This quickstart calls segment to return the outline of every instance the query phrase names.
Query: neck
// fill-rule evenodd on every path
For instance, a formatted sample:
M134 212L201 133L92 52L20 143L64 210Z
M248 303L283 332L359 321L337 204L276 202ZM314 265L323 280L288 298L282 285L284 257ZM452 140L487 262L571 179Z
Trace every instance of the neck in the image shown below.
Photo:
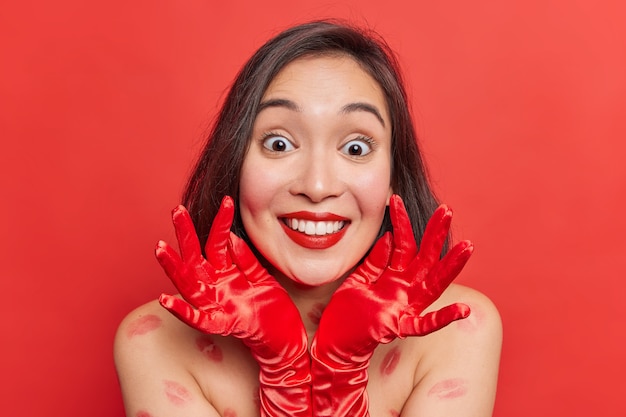
M317 329L323 310L328 303L333 294L343 281L342 279L318 286L309 286L302 284L296 282L277 271L272 271L272 274L281 285L288 293L299 311L307 333L310 344Z

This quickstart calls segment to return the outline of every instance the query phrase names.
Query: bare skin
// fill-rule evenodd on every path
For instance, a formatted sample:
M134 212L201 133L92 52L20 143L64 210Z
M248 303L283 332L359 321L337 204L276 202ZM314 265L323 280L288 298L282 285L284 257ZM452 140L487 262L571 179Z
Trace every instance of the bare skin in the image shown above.
M360 261L376 239L391 193L391 124L381 87L353 60L345 57L327 56L300 59L288 64L274 79L263 97L264 108L257 116L242 170L239 201L243 223L250 240L265 258L269 271L285 289L298 309L311 343L325 306L344 279ZM115 359L128 417L204 416L245 417L259 415L258 392L258 366L243 343L236 338L204 335L180 321L154 301L136 309L121 324L115 342ZM453 303L466 303L472 310L471 316L427 336L398 339L377 348L370 363L368 384L369 412L372 417L397 416L490 416L493 408L501 343L501 325L497 310L486 297L466 287L452 284L429 309L436 310ZM315 238L287 230L283 217L311 221L302 213L339 217L344 224L340 240L322 249L312 248Z
M140 307L129 314L120 326L115 342L115 359L128 416L222 416L226 417L258 415L258 367L243 344L235 338L203 335L178 320L154 301ZM490 416L493 408L501 343L501 322L496 309L484 295L466 287L453 284L429 310L435 310L453 302L464 302L472 308L472 315L428 336L400 339L378 347L370 363L368 390L371 416ZM311 311L326 303L330 293L323 294L320 287L307 297L296 289L288 289L301 313L311 340L318 323L308 315ZM149 322L145 332L136 332L138 323Z

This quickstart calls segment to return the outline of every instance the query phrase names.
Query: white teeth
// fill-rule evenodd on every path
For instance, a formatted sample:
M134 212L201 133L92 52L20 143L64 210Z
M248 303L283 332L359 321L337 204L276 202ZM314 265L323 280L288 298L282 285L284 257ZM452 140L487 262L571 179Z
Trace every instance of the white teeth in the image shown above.
M285 222L291 229L299 231L304 233L308 235L316 235L321 236L334 233L341 229L345 225L345 221L327 221L317 222L305 220L300 220L293 218Z

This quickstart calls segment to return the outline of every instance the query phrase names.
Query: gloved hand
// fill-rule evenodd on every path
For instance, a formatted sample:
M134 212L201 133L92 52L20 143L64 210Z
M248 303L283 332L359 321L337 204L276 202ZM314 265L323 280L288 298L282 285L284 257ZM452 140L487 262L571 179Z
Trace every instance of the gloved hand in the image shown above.
M215 218L205 246L206 260L202 255L198 238L188 211L182 206L177 207L172 215L181 255L163 241L159 242L156 249L157 259L184 299L164 294L158 300L168 310L188 325L204 333L235 336L247 345L260 367L260 384L261 416L310 416L310 366L307 351L307 337L299 312L287 293L260 264L245 242L230 232L234 214L234 203L230 197L225 197Z
M470 311L468 306L460 303L450 305L439 310L421 315L425 309L437 300L461 270L471 255L473 247L468 240L457 244L440 260L440 255L450 227L452 212L445 206L440 206L434 213L428 223L418 252L410 221L400 197L394 194L390 202L390 214L393 227L393 237L388 233L378 240L365 260L344 282L333 295L323 313L311 349L312 362L313 412L316 417L329 416L368 416L368 405L366 392L368 364L375 348L381 343L388 343L397 337L422 336L442 328L453 321L467 317Z

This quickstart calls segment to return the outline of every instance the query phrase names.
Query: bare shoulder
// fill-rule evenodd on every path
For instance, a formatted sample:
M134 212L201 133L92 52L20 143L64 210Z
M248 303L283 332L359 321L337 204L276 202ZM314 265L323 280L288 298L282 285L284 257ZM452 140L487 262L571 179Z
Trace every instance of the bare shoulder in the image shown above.
M133 310L123 319L116 334L114 346L114 357L127 415L176 415L182 412L188 416L217 416L235 412L239 415L254 415L258 408L254 403L257 384L256 377L258 373L245 348L237 339L201 333L180 321L166 310L155 300ZM233 401L234 398L248 398L248 401Z
M485 295L478 291L465 286L452 284L444 293L428 310L433 311L457 302L464 303L470 307L472 313L466 318L452 323L446 327L419 340L420 359L416 372L415 387L405 409L415 413L426 415L458 415L491 416L495 399L502 341L502 325L500 315L494 303Z
M426 348L431 347L440 352L443 344L448 346L447 350L451 350L458 346L467 355L473 354L477 356L490 356L499 358L499 354L502 341L502 324L500 315L496 306L486 295L474 289L453 283L427 311L434 311L454 303L464 303L470 307L470 315L466 318L452 323L445 328L424 338ZM442 354L432 355L438 358L442 358ZM459 357L459 352L454 352L455 357Z
M493 337L497 339L501 337L502 328L501 317L495 304L484 294L476 290L466 286L456 284L452 284L434 305L434 307L440 308L447 305L458 302L466 304L470 307L471 312L467 318L455 323L461 330L474 330L478 337Z
M114 344L114 354L115 364L122 383L127 380L132 381L143 376L148 372L155 372L159 370L167 369L170 373L176 372L180 369L189 369L188 362L194 355L189 355L190 343L197 332L178 320L160 305L156 299L138 307L130 312L121 322L116 333Z
M193 332L175 318L171 314L161 307L158 301L154 300L138 307L132 311L123 319L118 328L115 339L114 350L116 364L123 365L124 360L137 355L158 355L169 351L181 349L184 344L184 340Z
M187 355L184 354L189 336L189 329L186 329L183 323L177 323L155 300L133 310L123 319L116 333L114 344L114 358L127 415L152 415L156 412L167 411L179 405L189 404L198 409L204 408L207 415L214 416L209 403L201 388L193 379L192 373L188 372Z

